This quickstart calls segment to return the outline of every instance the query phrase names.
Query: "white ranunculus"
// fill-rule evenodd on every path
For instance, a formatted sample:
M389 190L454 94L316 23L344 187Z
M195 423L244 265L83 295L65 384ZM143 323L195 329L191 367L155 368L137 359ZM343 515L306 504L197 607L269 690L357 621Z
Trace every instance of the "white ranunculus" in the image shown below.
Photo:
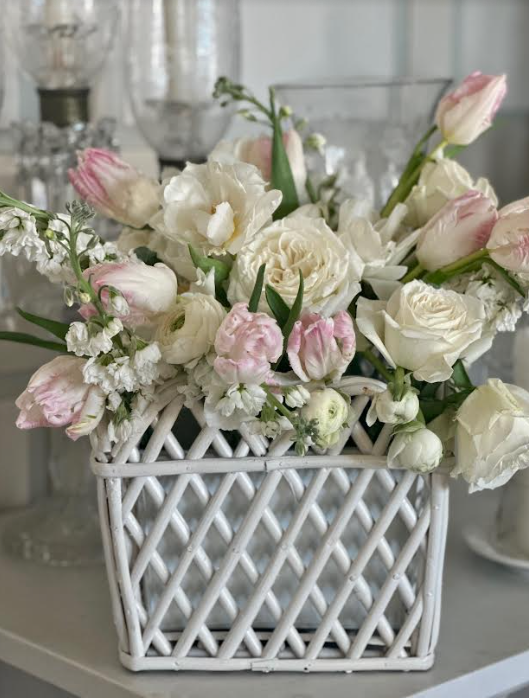
M318 435L314 442L317 447L325 449L337 443L341 432L348 418L349 410L349 405L339 392L330 388L316 390L311 393L309 402L301 409L300 413L301 417L309 422L315 419Z
M341 204L339 213L338 236L350 253L358 255L364 265L362 279L370 283L380 299L387 299L397 286L397 282L407 271L407 267L400 263L407 256L417 240L418 233L405 234L402 230L402 222L407 213L407 207L399 203L387 219L380 219L378 213L372 209L370 202L353 199L348 199Z
M167 314L161 320L156 333L156 338L164 359L168 364L186 365L199 359L209 353L214 344L217 331L227 313L221 304L212 296L200 293L187 293L177 298L174 311Z
M470 485L470 491L495 488L504 484L519 470L529 467L529 392L517 386L505 384L500 379L490 379L487 383L478 387L463 403L456 416L456 466L452 472L453 476L461 475Z
M408 423L415 419L419 411L419 400L415 390L410 389L406 390L400 401L395 399L389 388L384 391L374 395L366 420L369 427L378 419L380 422L394 425Z
M498 201L494 190L486 178L480 178L474 182L467 170L454 160L447 158L441 158L435 162L426 163L422 170L418 183L413 188L406 201L408 209L407 222L415 228L421 228L449 201L455 199L471 190L480 192L490 199L493 205L497 207Z
M396 465L418 473L427 473L439 466L443 456L443 447L440 438L433 432L426 427L418 426L416 430L399 432L394 438L389 448L387 457L389 467Z
M412 281L394 292L388 302L372 301L362 298L358 299L356 320L358 328L377 348L392 367L400 366L412 372L416 379L431 382L446 381L452 375L452 367L459 358L473 360L485 349L479 344L485 320L484 304L478 299L460 294L454 291L432 287L421 281Z
M188 164L181 174L171 178L164 190L164 225L159 230L172 241L195 246L205 253L223 254L239 252L244 243L249 240L268 222L281 201L281 192L276 190L267 191L266 183L255 166L240 162L231 164L210 161L205 164Z
M360 291L361 263L345 247L323 219L300 217L294 216L277 221L260 232L253 240L243 247L237 256L230 277L228 296L231 303L247 302L252 294L259 268L265 263L265 283L271 285L291 307L298 292L300 270L304 280L303 307L305 311L313 311L329 316L347 308L354 297ZM259 305L259 311L271 313L263 293Z

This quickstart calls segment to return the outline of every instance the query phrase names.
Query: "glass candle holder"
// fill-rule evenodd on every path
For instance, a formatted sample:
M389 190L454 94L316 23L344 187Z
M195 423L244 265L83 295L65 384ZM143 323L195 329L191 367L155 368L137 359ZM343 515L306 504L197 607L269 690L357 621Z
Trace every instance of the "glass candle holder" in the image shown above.
M408 78L390 79L379 78L369 79L349 78L281 84L274 86L280 102L291 107L296 115L308 119L311 131L323 133L327 141L323 158L311 158L308 168L317 176L338 176L342 190L348 195L369 200L376 207L382 206L396 184L412 149L431 123L434 108L451 81L443 78L421 79Z
M197 162L205 160L209 152L223 135L230 121L231 112L229 108L222 108L212 95L217 77L225 75L237 80L239 75L240 51L239 0L128 0L127 62L128 88L134 113L139 129L158 155L161 168L165 166L182 167L188 159Z

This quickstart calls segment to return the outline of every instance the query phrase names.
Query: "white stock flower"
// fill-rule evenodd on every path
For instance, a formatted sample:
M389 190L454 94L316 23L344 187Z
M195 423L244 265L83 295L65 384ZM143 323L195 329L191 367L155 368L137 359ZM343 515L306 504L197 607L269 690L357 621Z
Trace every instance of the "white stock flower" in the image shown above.
M89 356L93 357L110 352L113 347L113 337L120 333L123 329L123 325L119 319L113 319L103 328L77 321L71 324L65 338L67 345L68 351L75 353L78 356Z
M478 299L441 288L435 288L420 281L412 281L394 292L388 302L372 301L362 298L358 299L356 320L359 331L379 350L391 367L400 366L412 372L416 379L431 382L445 381L452 375L452 367L459 358L473 360L490 346L490 340L482 346L480 342L485 320L485 310L482 302Z
M284 389L285 401L288 407L295 409L303 407L310 399L311 395L307 388L302 385L299 385Z
M164 227L161 231L171 240L195 246L205 253L225 254L238 252L246 241L252 238L255 233L268 222L281 201L281 192L275 190L267 191L265 182L255 166L240 162L229 164L212 161L202 165L188 164L183 172L170 180L164 191Z
M387 389L380 393L375 394L372 400L370 408L367 415L366 422L370 427L378 419L380 422L394 425L399 424L404 424L410 422L416 418L419 411L419 400L415 390L407 388L400 400L395 399L391 390Z
M497 206L498 202L495 192L487 179L481 178L474 182L467 170L451 158L441 158L434 162L427 162L421 171L418 183L413 188L405 203L408 208L407 222L415 228L421 228L449 201L457 198L471 190L480 192L490 199L493 205Z
M35 261L45 252L45 246L38 234L35 217L17 208L8 208L0 210L0 256L4 255L6 252L18 257L21 253L30 261Z
M237 256L231 273L228 297L232 304L249 301L260 266L265 263L265 283L270 284L291 307L298 291L300 270L304 280L303 308L307 311L316 311L328 316L347 308L360 289L359 281L362 269L359 259L349 252L323 219L294 216L277 221L263 230L249 243L243 247ZM271 313L263 293L259 305L259 311Z
M341 394L335 390L330 388L316 390L311 393L309 402L301 409L300 416L308 422L314 421L316 425L317 435L314 440L316 446L325 449L335 444L338 440L344 426L347 421L349 413L349 405Z
M200 293L187 293L178 297L175 304L175 309L161 318L156 334L156 339L161 349L164 360L170 364L185 365L197 360L209 353L214 344L217 331L226 315L226 311L220 303L212 296Z
M432 431L426 427L418 426L414 431L404 431L397 433L389 447L387 458L389 467L399 466L417 473L427 473L439 466L443 456L443 446L439 437Z
M470 484L470 491L495 488L503 485L519 470L529 467L529 392L517 386L505 384L500 379L490 379L487 383L474 390L461 406L456 416L456 465L452 472L453 477L460 475Z
M261 410L267 399L266 393L261 386L253 384L237 384L229 386L217 378L210 386L204 405L204 412L207 424L212 427L229 430L236 429L243 423L252 420Z
M359 255L364 266L362 275L362 279L370 283L379 298L387 299L397 285L397 281L407 272L407 267L401 264L417 241L418 233L402 234L402 223L407 213L407 207L399 203L387 219L380 219L379 214L371 208L371 202L353 199L346 199L339 208L338 236L350 253Z

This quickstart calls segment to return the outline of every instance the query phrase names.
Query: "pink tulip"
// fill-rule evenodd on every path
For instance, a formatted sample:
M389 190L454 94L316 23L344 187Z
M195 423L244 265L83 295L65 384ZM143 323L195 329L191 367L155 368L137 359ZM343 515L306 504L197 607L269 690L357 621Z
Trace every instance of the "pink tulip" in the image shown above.
M246 303L237 303L233 307L220 326L217 332L215 342L215 350L218 355L214 363L215 371L229 384L241 383L260 384L266 380L270 372L272 363L278 360L282 352L283 340L281 331L276 321L264 313L250 313Z
M498 213L493 203L489 198L477 191L469 191L461 196L446 203L431 219L422 229L418 242L416 252L419 263L427 270L433 271L458 260L484 247L498 218Z
M325 318L317 313L304 313L294 326L289 338L287 352L291 367L299 378L304 381L340 378L353 358L355 353L356 342L352 319L347 311L341 311L332 318Z
M505 269L515 272L529 273L529 197L509 204L500 210L498 220L493 229L487 245L492 259Z
M27 388L16 401L17 407L21 410L16 423L20 429L31 429L37 427L62 427L67 426L66 433L74 440L83 435L89 434L98 424L104 414L106 397L99 387L84 384L82 369L85 363L84 359L68 356L59 356L37 370L30 380Z
M173 271L164 264L159 263L152 266L133 261L102 263L85 270L84 277L88 279L96 292L101 290L101 299L106 309L113 315L121 318L131 327L150 323L157 315L170 311L175 304L177 293L177 278ZM94 314L95 310L92 304L81 306L80 313L86 319ZM114 292L104 287L111 287L119 292L126 301L121 313L119 299L113 298Z
M506 94L507 88L506 75L485 75L479 72L475 72L470 75L454 90L441 99L437 108L435 122L440 129L444 139L452 144L467 145L474 141L478 136L491 126L494 117Z
M134 228L143 228L160 208L160 185L154 180L143 175L112 152L103 149L89 148L78 152L78 167L68 171L70 181L79 196L90 204L101 214Z

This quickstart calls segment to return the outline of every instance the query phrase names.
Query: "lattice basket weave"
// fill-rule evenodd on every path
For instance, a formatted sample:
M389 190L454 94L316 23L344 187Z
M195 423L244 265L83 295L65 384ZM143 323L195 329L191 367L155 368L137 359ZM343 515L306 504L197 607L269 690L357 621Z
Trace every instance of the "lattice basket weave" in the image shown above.
M425 476L387 468L385 454L391 432L386 426L373 444L360 421L374 392L385 386L374 380L345 379L341 388L353 396L349 427L340 442L326 453L295 457L288 434L270 442L245 428L227 434L206 425L200 403L191 411L200 431L186 452L175 434L183 418L183 399L168 387L144 415L145 433L134 436L108 464L92 459L92 467L98 478L98 495L106 561L122 663L131 670L290 671L423 670L432 666L439 625L442 574L448 515L448 485L443 470Z

